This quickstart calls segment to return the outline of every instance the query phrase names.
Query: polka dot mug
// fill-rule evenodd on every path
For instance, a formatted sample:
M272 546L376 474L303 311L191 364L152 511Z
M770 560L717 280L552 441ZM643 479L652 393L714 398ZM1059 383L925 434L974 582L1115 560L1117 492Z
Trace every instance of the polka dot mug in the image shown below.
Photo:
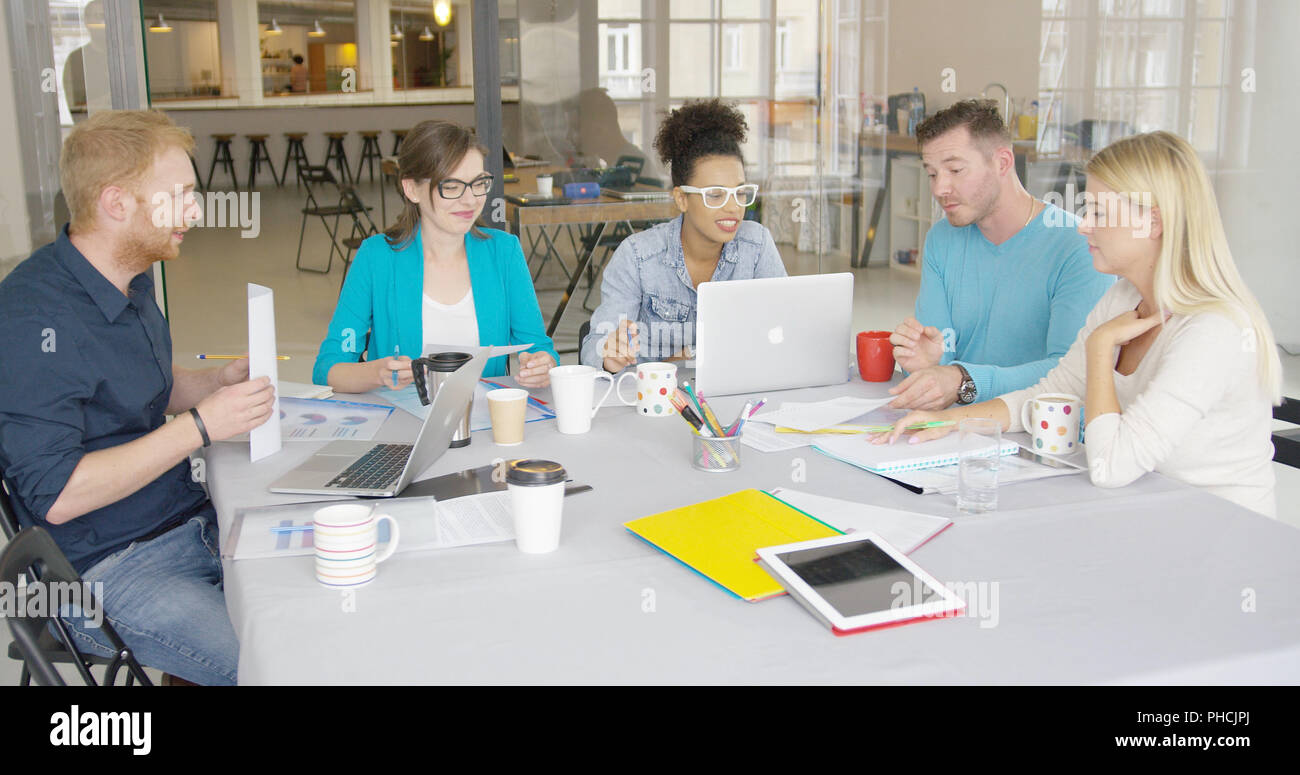
M636 408L637 414L649 417L668 417L676 413L671 401L673 395L677 388L677 365L658 361L638 364L619 377L615 392L621 402ZM626 397L623 393L623 381L629 377L635 380L636 398Z
M1035 453L1057 455L1068 455L1076 451L1079 445L1079 423L1083 403L1076 395L1044 393L1025 401L1021 411L1022 424L1031 436L1031 445Z

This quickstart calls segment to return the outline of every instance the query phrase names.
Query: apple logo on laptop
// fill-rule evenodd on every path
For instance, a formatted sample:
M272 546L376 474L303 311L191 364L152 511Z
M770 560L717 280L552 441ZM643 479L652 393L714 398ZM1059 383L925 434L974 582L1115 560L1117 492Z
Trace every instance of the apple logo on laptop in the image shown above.
M784 340L783 327L778 326L769 330L768 337L769 342L774 345L780 345Z

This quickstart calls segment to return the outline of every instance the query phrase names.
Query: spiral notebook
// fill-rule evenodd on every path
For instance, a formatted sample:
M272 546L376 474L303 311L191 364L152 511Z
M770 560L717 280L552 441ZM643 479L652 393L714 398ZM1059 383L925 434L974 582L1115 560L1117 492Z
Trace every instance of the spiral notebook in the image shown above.
M902 440L894 444L874 445L863 435L846 436L821 440L814 443L812 448L825 455L878 474L889 474L958 464L961 437L954 433L942 438L914 445ZM1014 441L1003 438L998 453L1003 456L1017 454L1020 445Z

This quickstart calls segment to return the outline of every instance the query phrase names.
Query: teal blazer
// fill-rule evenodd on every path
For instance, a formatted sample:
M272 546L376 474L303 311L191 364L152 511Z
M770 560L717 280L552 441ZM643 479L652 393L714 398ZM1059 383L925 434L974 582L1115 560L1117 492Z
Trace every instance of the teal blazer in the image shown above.
M338 363L358 363L369 332L368 359L392 356L398 346L402 355L419 358L426 338L422 330L423 267L424 263L419 227L404 247L392 248L382 233L363 241L349 270L333 316L313 368L313 382L325 386L330 368ZM529 352L547 352L559 363L552 341L546 334L533 283L518 238L501 230L483 229L486 239L466 233L465 245L481 346L532 343ZM486 377L501 376L507 373L508 357L490 358L482 375ZM427 338L436 342L436 334Z

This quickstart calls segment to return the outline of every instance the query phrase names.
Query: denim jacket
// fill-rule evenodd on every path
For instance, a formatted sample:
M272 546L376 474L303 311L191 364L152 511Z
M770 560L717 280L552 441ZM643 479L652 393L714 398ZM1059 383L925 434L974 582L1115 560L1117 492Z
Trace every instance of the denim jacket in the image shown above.
M639 323L639 362L659 360L673 355L684 347L694 345L697 295L686 267L681 237L682 215L670 221L631 235L620 244L604 271L601 289L601 304L591 318L591 331L581 344L581 363L602 368L601 344L623 317ZM723 281L786 276L786 270L772 237L765 227L755 221L741 221L735 237L724 245L711 281Z

